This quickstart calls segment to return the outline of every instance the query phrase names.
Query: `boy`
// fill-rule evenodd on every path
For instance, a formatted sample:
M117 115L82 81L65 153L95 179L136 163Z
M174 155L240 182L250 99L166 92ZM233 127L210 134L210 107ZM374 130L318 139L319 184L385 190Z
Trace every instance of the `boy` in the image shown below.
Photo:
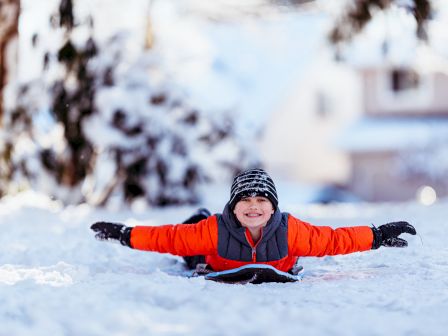
M379 248L380 246L399 247L407 247L407 241L397 237L403 233L416 234L415 228L405 221L394 222L372 228L368 226L344 227L335 229L325 226L314 226L279 210L276 188L270 176L263 169L249 169L236 176L232 184L230 199L225 206L222 214L211 215L204 208L185 222L190 224L175 225L127 227L121 224L99 222L92 225L91 229L96 232L95 237L100 240L117 240L122 244L136 249L166 253L183 256L190 268L194 268L198 262L204 262L215 271L227 270L249 264L267 264L285 272L290 271L300 256L319 256L345 254Z

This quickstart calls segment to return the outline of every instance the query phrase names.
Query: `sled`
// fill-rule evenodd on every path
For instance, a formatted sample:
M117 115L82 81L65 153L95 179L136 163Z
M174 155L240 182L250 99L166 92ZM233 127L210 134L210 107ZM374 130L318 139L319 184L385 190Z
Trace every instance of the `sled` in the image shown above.
M217 282L231 284L257 284L274 282L281 283L296 282L302 280L303 274L303 267L297 266L294 268L292 273L283 272L278 270L272 266L263 264L249 264L233 269L223 271L215 272L208 269L206 264L199 264L193 276L199 276L204 275L205 279Z

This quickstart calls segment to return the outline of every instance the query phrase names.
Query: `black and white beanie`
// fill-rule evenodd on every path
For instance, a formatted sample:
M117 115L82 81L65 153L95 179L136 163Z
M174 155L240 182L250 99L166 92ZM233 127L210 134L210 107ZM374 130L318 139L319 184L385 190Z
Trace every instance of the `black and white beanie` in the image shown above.
M273 181L269 175L262 169L255 168L247 170L241 173L234 178L231 188L229 205L232 210L234 209L236 203L244 197L250 197L261 196L269 199L275 209L277 208L278 200L276 189Z

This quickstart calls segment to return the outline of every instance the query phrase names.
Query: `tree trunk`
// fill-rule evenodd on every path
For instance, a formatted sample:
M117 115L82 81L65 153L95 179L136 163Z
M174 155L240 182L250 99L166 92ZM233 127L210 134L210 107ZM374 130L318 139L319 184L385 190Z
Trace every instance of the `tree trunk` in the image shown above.
M7 83L11 78L11 73L7 71L13 67L12 62L15 62L12 55L17 55L12 49L18 45L13 42L17 40L18 30L18 25L20 9L20 0L0 0L0 127L3 123L4 107L4 89Z

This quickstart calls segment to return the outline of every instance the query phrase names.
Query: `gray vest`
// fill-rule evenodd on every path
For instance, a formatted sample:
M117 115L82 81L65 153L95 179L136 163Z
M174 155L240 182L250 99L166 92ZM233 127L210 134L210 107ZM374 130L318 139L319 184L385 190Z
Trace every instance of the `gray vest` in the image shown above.
M223 213L217 215L218 221L218 255L227 259L241 261L252 261L252 248L246 238L246 228L243 228L227 204L224 209ZM263 262L279 260L287 256L288 252L288 213L282 213L277 209L271 217L267 224L263 229L261 241L258 242L256 249L256 261Z

